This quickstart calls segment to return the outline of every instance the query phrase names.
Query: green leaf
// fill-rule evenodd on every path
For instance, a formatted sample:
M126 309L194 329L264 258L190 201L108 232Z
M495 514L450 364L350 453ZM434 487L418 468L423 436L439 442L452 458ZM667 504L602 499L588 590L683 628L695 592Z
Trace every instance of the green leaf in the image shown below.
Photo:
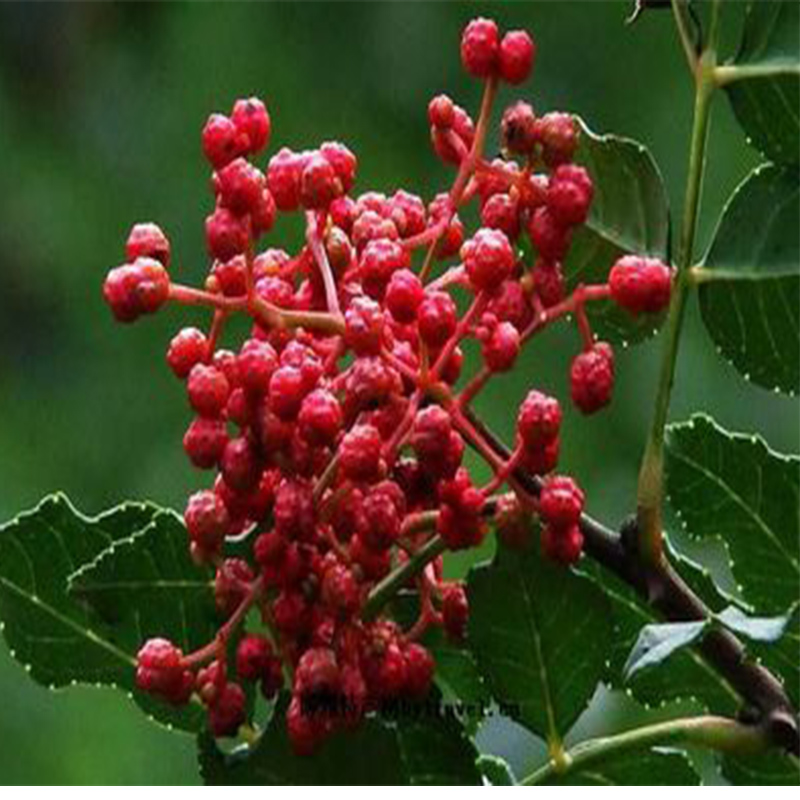
M484 754L477 759L477 767L486 780L493 786L513 786L517 784L509 765L503 758L494 755Z
M81 568L103 558L107 551L126 546L128 539L143 531L154 529L173 517L148 504L128 503L97 517L89 518L79 513L62 494L45 498L37 508L21 515L0 529L0 619L4 623L3 632L14 657L26 666L35 681L52 688L78 683L117 686L125 689L150 716L165 724L193 731L202 728L204 713L197 705L176 709L138 691L135 686L135 656L144 639L158 634L173 635L181 642L178 628L164 629L160 617L146 614L134 622L123 614L99 614L89 602L69 592L69 577Z
M739 705L738 694L706 661L700 652L692 648L677 651L672 655L667 669L643 670L633 675L629 681L624 681L624 666L643 626L662 621L657 613L629 586L596 565L584 564L580 569L589 571L602 586L610 602L613 626L612 647L605 680L610 686L630 692L638 702L649 707L658 707L667 701L690 699L703 705L708 711L721 714L735 714ZM669 560L681 577L712 610L722 609L730 600L717 589L707 571L673 550L668 539L666 541Z
M763 68L771 68L773 74L754 75L729 84L726 89L736 117L753 145L769 159L776 162L797 163L800 152L800 75L798 63L800 59L800 7L795 0L780 2L768 2L757 0L748 5L740 49L735 61L736 66Z
M669 237L669 216L667 195L658 169L651 155L642 145L632 140L612 135L598 136L578 118L582 130L576 161L588 170L594 182L594 198L586 225L577 230L565 268L568 287L573 288L579 283L606 283L611 266L622 254L633 253L667 259ZM662 318L643 315L635 318L608 300L587 305L587 312L598 337L614 342L633 342L641 340L654 333Z
M624 667L624 672L626 679L630 679L638 671L661 664L676 651L692 644L699 639L708 626L709 620L691 622L651 624L644 627L641 631Z
M798 605L796 602L791 610L782 615L775 617L755 617L749 616L735 606L730 606L716 616L717 620L729 629L754 641L772 643L779 641L787 630L798 609Z
M760 438L729 433L720 428L708 416L696 415L689 423L669 425L666 449L666 487L670 503L691 536L699 538L718 538L725 542L730 554L732 571L748 604L763 613L778 614L794 603L800 593L800 524L797 511L800 492L800 459L774 453Z
M665 749L650 749L626 752L576 770L562 776L552 775L543 785L651 786L656 785L700 785L700 778L693 768L687 756L682 752Z
M765 387L795 394L800 388L800 313L797 302L800 286L800 188L797 171L768 166L756 170L740 185L724 210L703 266L699 297L703 320L721 355L749 380Z
M319 752L310 757L298 757L292 753L286 729L285 714L289 699L284 695L259 741L253 748L243 747L228 755L221 752L209 733L198 738L200 769L204 782L209 785L471 785L482 783L475 763L478 753L453 717L425 713L426 706L420 706L418 719L408 715L396 722L388 722L371 715L353 731L337 733L324 742Z
M731 783L735 785L761 786L774 785L800 785L800 764L795 757L772 752L749 756L736 756L726 755L722 760L722 774Z
M602 677L611 635L608 601L597 585L589 578L543 560L536 547L525 553L510 552L500 547L493 563L473 568L467 580L471 607L469 641L494 698L516 719L535 733L551 740L566 733L587 705Z
M156 515L147 527L128 538L114 543L90 563L73 573L69 582L70 593L87 601L100 617L116 627L117 635L134 646L155 633L170 639L185 652L191 652L213 639L220 624L214 602L212 572L207 568L196 565L189 555L186 530L181 520L173 512L163 512Z
M85 517L76 510L64 495L56 494L45 499L32 511L23 513L0 529L0 617L3 623L3 632L13 656L25 666L34 680L53 689L74 683L132 685L135 652L120 646L111 629L67 593L67 577L81 565L93 559L112 543L130 535L148 524L157 510L150 505L129 503L94 518Z

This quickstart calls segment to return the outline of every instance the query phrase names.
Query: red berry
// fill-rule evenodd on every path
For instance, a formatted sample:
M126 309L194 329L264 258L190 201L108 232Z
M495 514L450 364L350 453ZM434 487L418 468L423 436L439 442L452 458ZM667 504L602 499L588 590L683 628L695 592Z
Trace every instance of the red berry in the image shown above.
M273 509L273 518L276 531L288 540L299 540L303 541L311 539L314 535L316 522L315 505L312 488L307 482L300 479L287 479L283 480L276 491Z
M225 296L240 296L246 293L247 280L246 276L247 264L244 255L238 255L227 261L215 261L212 273L218 284L220 289Z
M562 415L560 406L557 400L533 389L526 397L521 406L517 420L517 430L520 437L527 447L543 447L558 437Z
M140 257L150 258L160 262L165 268L169 268L170 262L170 245L169 241L159 226L153 223L141 223L133 226L129 234L126 244L126 256L129 262L133 262Z
M225 424L223 420L199 417L192 421L184 436L183 446L193 465L201 469L210 469L216 466L221 458L228 440Z
M304 377L300 369L293 366L282 366L273 373L269 383L269 401L270 407L281 419L288 420L294 419L299 411L303 399L306 393Z
M534 529L532 514L525 509L514 495L504 495L499 498L495 515L495 526L497 535L503 545L512 550L525 550L531 545Z
M212 114L208 119L202 132L202 148L207 158L215 169L220 169L241 154L242 150L239 132L231 119L221 114Z
M584 539L579 527L576 525L566 529L556 528L545 526L541 533L541 544L544 555L554 561L567 566L577 562L581 555Z
M304 398L298 416L299 430L304 439L313 446L328 445L333 444L341 428L343 419L341 407L335 396L325 389L317 389Z
M264 188L259 196L258 200L254 206L250 211L253 236L257 237L270 231L274 225L276 214L276 206L275 201L269 189Z
M497 193L488 198L481 210L481 222L484 228L496 229L504 233L507 238L512 241L516 240L520 233L519 204L506 193Z
M466 71L475 77L484 78L488 77L496 70L499 48L499 38L498 27L494 21L483 18L478 18L471 21L466 27L463 33L461 43L461 60Z
M403 190L399 190L389 199L390 213L391 218L394 222L401 237L411 237L424 231L426 227L426 210L422 199Z
M553 470L558 462L560 446L560 440L556 438L544 445L530 446L526 446L521 463L524 469L535 475L543 475Z
M264 103L256 97L237 100L233 107L231 119L241 142L247 141L246 150L250 153L257 153L266 147L269 141L271 130L271 120Z
M416 699L423 699L428 693L432 683L435 664L433 657L427 649L415 641L405 647L403 654L405 661L405 690L407 694Z
M501 79L510 84L515 85L524 82L530 74L535 56L535 45L527 31L510 31L505 34L499 46L498 66Z
M206 336L199 329L192 327L186 327L179 331L170 342L166 357L168 364L175 375L179 378L186 378L193 367L204 360L208 353L208 342Z
M161 263L152 259L140 257L132 264L126 264L111 270L108 274L103 287L104 299L110 307L116 319L121 322L132 322L142 315L156 312L167 300L169 296L170 281L168 273Z
M547 194L547 205L553 216L560 224L567 226L574 226L582 224L586 221L593 196L593 184L586 170L581 167L569 164L564 164L556 169L551 179Z
M236 216L228 209L219 206L214 213L206 218L205 228L208 252L211 256L222 261L227 261L242 253L247 249L249 241L249 233L246 221Z
M442 592L442 605L443 625L448 637L455 641L462 641L465 636L469 613L469 606L466 594L463 587L459 584L448 584Z
M394 318L399 322L405 324L413 322L416 317L417 311L425 295L422 283L416 274L406 268L393 273L388 285L386 293L386 305Z
M541 257L547 260L556 261L562 260L569 246L570 240L569 229L555 218L549 207L538 207L528 222L528 231L532 242L537 249Z
M340 444L338 454L340 470L343 476L354 481L373 481L379 476L382 466L382 443L379 431L371 425L358 425L352 429L345 435Z
M482 354L487 367L493 372L506 372L512 368L520 352L521 342L519 331L509 322L501 322L496 326L488 339L483 343Z
M669 267L657 259L629 255L621 258L613 265L609 275L609 284L612 298L621 307L635 315L645 312L654 313L660 311L669 303L672 273Z
M304 157L285 147L270 159L267 171L267 184L277 206L282 211L295 211L300 205L300 181L304 165Z
M185 704L189 700L194 684L193 674L184 668L182 651L169 641L161 638L147 640L138 653L137 658L136 683L141 690L158 695L176 705Z
M574 403L583 413L588 414L594 413L605 406L610 402L614 383L614 362L613 351L607 343L601 342L596 344L589 350L580 354L573 360L570 373L571 383L571 395Z
M542 518L550 527L563 528L569 528L576 524L580 518L584 504L584 494L572 478L565 476L551 476L543 484L539 499L539 510Z
M306 650L297 665L294 677L294 689L297 694L305 698L323 695L332 695L338 691L340 679L339 665L335 653L329 648L318 647Z
M436 128L447 129L453 127L455 120L455 106L451 98L444 94L440 94L433 98L428 105L428 118L431 125Z
M510 276L515 264L515 254L505 233L500 230L488 228L480 228L473 237L464 244L461 251L465 269L475 291L493 291Z
M267 342L251 339L244 343L236 360L238 374L243 388L254 395L263 395L268 391L271 379L278 366L278 357L272 346Z
M399 486L391 481L385 481L371 489L363 500L358 521L360 525L359 530L360 539L368 548L376 552L382 552L391 547L400 536L405 507L405 498Z
M364 291L371 297L382 300L389 280L396 271L408 268L410 264L410 258L408 252L399 242L384 238L369 241L364 248L359 261L359 272Z
M215 737L229 737L236 736L241 725L245 722L246 714L245 708L246 702L245 693L239 685L233 682L227 682L220 690L213 704L209 707L208 716L210 728Z
M384 333L384 316L380 306L371 299L364 297L356 297L351 303L345 314L345 340L348 346L352 348L356 355L376 355L380 352Z
M354 184L357 168L357 160L355 155L343 144L339 142L324 142L320 148L320 153L330 164L333 168L340 185L337 194L348 193Z
M356 211L356 204L354 200L346 195L335 199L331 204L329 208L329 212L333 225L339 228L349 235L352 229L353 224L357 216Z
M214 592L217 609L227 618L235 611L244 600L255 576L247 562L239 558L231 558L223 561L217 569L215 576Z
M325 571L322 581L320 595L323 603L333 611L346 616L354 614L359 605L359 588L358 583L351 570L341 564L335 564Z
M251 441L245 436L229 440L224 450L220 463L220 469L226 484L233 490L243 492L249 491L257 486L261 478L263 466L259 455Z
M188 377L187 390L190 403L196 412L202 416L209 417L218 417L227 405L230 389L229 383L223 372L212 366L198 363L192 369Z
M251 634L243 637L237 646L236 655L236 673L239 678L249 681L258 681L269 669L273 654L273 649L271 643L265 637Z
M310 756L315 752L325 734L324 728L320 723L319 716L304 713L303 704L299 696L293 696L286 714L287 730L292 749L296 756Z
M327 208L336 196L342 194L341 181L338 180L333 166L324 156L318 153L314 153L305 162L300 178L300 201L305 209L320 209Z
M194 494L189 498L184 515L184 519L190 539L205 553L217 553L221 547L229 528L230 518L227 509L222 501L213 491L203 490Z
M258 207L266 187L266 181L264 175L258 169L245 159L240 157L230 163L216 173L214 179L215 190L217 194L219 205L230 210L234 215L252 214Z
M556 261L549 261L543 258L538 258L535 263L532 273L534 289L544 308L549 308L561 302L565 296L565 283L560 263Z
M457 308L455 302L448 293L440 291L426 292L426 295L418 309L418 323L420 336L429 348L436 350L443 346L451 337L454 333L457 325Z
M578 131L571 115L558 112L551 112L537 120L537 136L542 146L542 155L548 166L554 167L572 160L578 145Z
M504 147L513 154L527 155L533 152L537 141L536 118L532 106L524 101L519 101L504 111L501 121L501 134Z
M447 449L452 427L450 416L443 408L437 405L431 405L417 413L411 435L410 442L420 461L424 462L435 458Z

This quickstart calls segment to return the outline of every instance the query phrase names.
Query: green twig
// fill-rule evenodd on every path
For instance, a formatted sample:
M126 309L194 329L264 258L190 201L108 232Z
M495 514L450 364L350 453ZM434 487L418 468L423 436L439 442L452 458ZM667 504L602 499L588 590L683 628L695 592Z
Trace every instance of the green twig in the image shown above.
M564 753L564 758L558 762L552 760L521 781L521 785L533 785L545 783L549 779L585 768L596 762L606 760L632 750L643 749L658 745L673 744L699 745L719 751L746 754L759 752L768 746L767 738L760 728L746 725L727 718L714 716L703 716L677 719L645 726L616 735L585 741Z
M696 86L694 116L683 217L676 262L677 269L667 321L659 381L652 424L639 475L637 503L641 556L653 565L660 560L662 548L663 449L665 431L688 290L691 284L689 272L694 248L705 164L711 101L715 86L716 51L715 46L718 27L718 2L714 2L708 45L699 60L695 74Z

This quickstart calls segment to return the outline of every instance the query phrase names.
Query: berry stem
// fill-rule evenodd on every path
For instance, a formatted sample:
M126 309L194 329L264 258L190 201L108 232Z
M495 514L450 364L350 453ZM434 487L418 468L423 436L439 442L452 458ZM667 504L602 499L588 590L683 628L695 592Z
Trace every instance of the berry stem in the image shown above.
M306 238L322 277L325 290L328 311L335 316L341 317L341 312L335 280L320 233L321 221L313 211L306 211Z
M264 589L263 577L259 577L251 584L247 593L231 616L219 630L216 637L206 645L183 658L185 666L192 666L202 663L215 656L219 651L224 649L231 635L244 619L250 608L260 599Z
M345 328L344 321L340 315L323 312L289 310L280 308L255 295L248 301L246 297L229 297L178 284L172 283L169 290L169 299L184 305L202 306L229 311L246 311L257 322L268 328L296 328L300 327L329 334L342 334Z
M469 152L460 164L458 172L449 193L450 205L449 214L444 218L446 222L430 244L419 275L421 281L425 282L429 275L438 243L454 214L461 202L468 182L472 175L482 155L491 114L492 106L498 89L498 80L496 76L491 76L486 82L476 125L474 139Z
M652 423L639 474L637 506L641 556L650 564L656 564L662 557L663 447L687 295L691 284L691 267L696 234L705 165L711 102L715 86L714 71L716 64L716 36L719 4L715 1L708 46L701 56L696 75L695 105L683 218L676 263L677 268L669 309L662 355L660 375Z
M587 740L566 751L558 762L552 760L522 780L521 785L536 785L548 782L551 778L587 768L593 764L630 751L643 750L654 746L673 745L696 745L719 751L744 755L761 752L768 744L764 731L757 727L746 725L728 718L716 716L701 716L676 719L636 728L617 735Z

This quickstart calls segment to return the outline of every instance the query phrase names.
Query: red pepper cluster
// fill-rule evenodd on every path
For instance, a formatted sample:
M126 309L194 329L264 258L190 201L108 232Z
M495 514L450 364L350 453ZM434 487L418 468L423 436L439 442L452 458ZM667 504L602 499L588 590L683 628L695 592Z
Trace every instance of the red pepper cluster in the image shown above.
M223 621L215 641L188 655L163 639L149 640L139 653L138 686L178 705L197 697L208 707L210 727L217 736L234 735L245 720L244 681L255 682L270 699L289 681L292 697L286 720L296 752L310 754L331 731L357 724L364 714L390 699L423 697L430 689L435 663L419 639L434 624L458 640L465 634L469 606L462 585L442 579L441 553L480 545L492 521L507 544L525 545L534 515L542 517L542 552L565 565L580 557L583 493L570 477L547 477L537 499L513 478L517 468L545 477L557 465L562 414L558 400L532 389L518 411L516 446L507 460L496 454L470 412L470 403L492 376L512 369L524 344L555 319L573 317L584 346L571 365L572 399L583 413L593 413L610 402L614 378L612 347L593 338L585 304L610 298L632 313L658 311L669 299L671 270L660 262L629 255L612 266L608 285L581 286L567 294L562 269L574 230L587 220L594 191L588 171L573 163L579 132L569 114L536 115L528 103L513 104L502 116L503 157L489 162L482 155L498 83L518 84L528 76L534 62L535 44L525 31L499 32L494 22L478 18L464 30L460 53L466 70L486 83L477 121L443 94L430 101L429 112L433 149L456 173L451 188L428 203L406 190L353 194L358 160L344 144L329 142L310 152L277 151L263 172L252 159L268 145L272 126L265 104L254 98L236 101L230 116L212 114L202 132L202 148L212 167L215 205L204 226L211 266L204 288L185 287L170 278L170 243L156 224L135 225L127 242L127 263L109 272L103 293L117 319L126 323L170 303L205 306L213 313L209 331L184 327L169 344L166 361L185 387L194 416L182 441L193 466L216 474L213 484L190 496L184 516L193 558L216 567L216 600ZM296 214L304 217L305 245L296 253L259 245L279 214ZM406 630L380 612L394 589L411 585L419 592L419 618ZM225 323L236 313L252 320L250 334L233 349L223 346ZM480 487L462 462L467 445L487 460L494 478ZM483 364L470 378L462 380L463 342L471 337L479 343ZM481 227L468 237L457 212L473 200L480 208ZM266 634L237 635L251 609L259 611ZM226 539L249 545L250 559L226 557ZM526 237L536 258L521 256ZM230 643L238 641L235 658L227 658Z

